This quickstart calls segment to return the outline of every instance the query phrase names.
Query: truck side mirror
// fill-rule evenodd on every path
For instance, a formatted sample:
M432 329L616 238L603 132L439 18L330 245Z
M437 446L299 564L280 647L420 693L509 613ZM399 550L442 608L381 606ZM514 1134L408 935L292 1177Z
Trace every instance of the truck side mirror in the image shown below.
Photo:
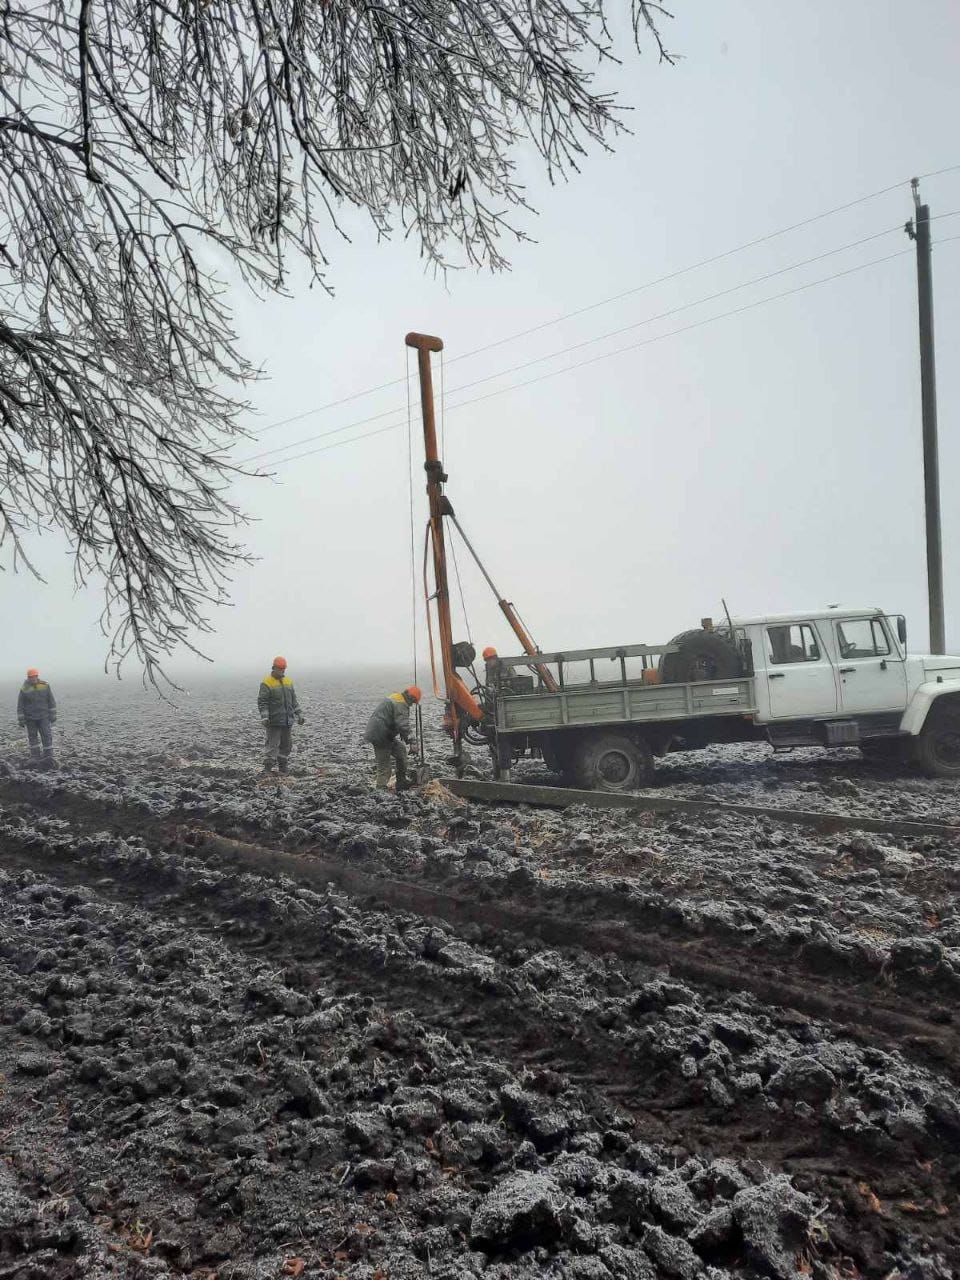
M905 645L907 638L907 627L905 617L901 615L897 619L897 632L900 643Z

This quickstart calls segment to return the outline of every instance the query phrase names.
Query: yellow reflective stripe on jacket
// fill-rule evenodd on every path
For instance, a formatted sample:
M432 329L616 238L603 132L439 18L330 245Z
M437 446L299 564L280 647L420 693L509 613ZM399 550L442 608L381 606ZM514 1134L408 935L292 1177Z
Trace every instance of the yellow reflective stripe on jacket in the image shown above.
M273 688L278 688L284 686L292 686L293 682L291 678L285 677L279 680L269 674L263 679L262 683L268 687Z
M390 700L396 703L405 703L405 696L401 693L393 693L389 695Z

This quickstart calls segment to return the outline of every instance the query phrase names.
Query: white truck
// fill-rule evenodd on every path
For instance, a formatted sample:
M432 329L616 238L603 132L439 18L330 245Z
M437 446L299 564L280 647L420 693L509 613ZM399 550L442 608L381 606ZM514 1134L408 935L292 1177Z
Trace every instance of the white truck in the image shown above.
M710 620L664 645L640 645L486 658L486 683L475 690L485 715L472 737L490 744L499 776L508 780L511 764L526 753L538 754L571 785L617 791L649 786L654 776L654 758L671 751L698 749L710 743L765 740L775 748L818 745L859 747L865 755L914 762L930 775L960 780L960 657L908 654L905 619L876 608L831 608L730 620L715 629Z

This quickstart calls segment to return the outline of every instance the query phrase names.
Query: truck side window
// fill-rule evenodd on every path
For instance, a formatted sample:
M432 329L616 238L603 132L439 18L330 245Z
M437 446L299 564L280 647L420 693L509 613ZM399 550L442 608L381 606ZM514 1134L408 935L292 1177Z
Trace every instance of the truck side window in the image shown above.
M841 658L845 659L866 658L889 655L890 651L889 644L882 624L874 619L855 619L836 624L838 647Z
M809 624L794 624L777 626L767 628L767 653L768 663L776 665L820 660L821 655L815 632Z

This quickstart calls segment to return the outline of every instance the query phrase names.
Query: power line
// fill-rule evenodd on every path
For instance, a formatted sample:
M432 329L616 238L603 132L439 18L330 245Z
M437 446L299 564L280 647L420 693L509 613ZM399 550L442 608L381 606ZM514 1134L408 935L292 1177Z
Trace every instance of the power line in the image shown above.
M665 283L753 248L879 197L897 189L905 184L904 180L803 220L702 260L690 266L679 269L658 278L596 302L473 350L451 360L466 358L529 335L601 307L611 304L651 287ZM920 177L927 178L960 169L959 164Z
M394 406L389 409L349 423L294 442L289 442L282 446L253 455L238 461L237 465L243 466L280 452L348 431L355 427L364 425L395 415L399 410L399 406Z
M453 389L453 393L471 388L501 377L523 370L656 322L760 284L789 272L809 266L841 253L902 230L902 225L898 223L896 227L870 235L796 263L770 271L754 278L639 320L510 367L476 379ZM958 216L959 211L939 217Z
M452 364L517 340L581 315L708 266L855 207L896 190L911 180L906 179L774 231L732 248L578 309L566 313L453 357L448 362ZM256 437L315 415L401 384L403 379L397 378L306 410L270 424L251 434ZM925 180L960 170L960 163L919 175L917 180Z
M668 318L699 306L765 282L794 270L800 269L901 230L901 223L897 226L848 243L812 257L765 273L752 279L669 309L665 311L547 354L476 379L452 389L453 394L511 374L611 338L634 329ZM241 460L243 465L323 439L390 417L400 411L401 406L395 406L362 419L280 446L265 450ZM941 217L955 216L958 211Z
M603 353L511 386L500 388L448 407L451 412L579 369L705 326L720 320L736 316L773 302L910 254L912 250L906 249L834 273L714 316L703 319L662 334ZM404 422L400 421L364 434L313 449L289 458L280 459L275 465L279 466L339 447L403 428ZM960 239L959 235L941 239L938 243L943 244Z

